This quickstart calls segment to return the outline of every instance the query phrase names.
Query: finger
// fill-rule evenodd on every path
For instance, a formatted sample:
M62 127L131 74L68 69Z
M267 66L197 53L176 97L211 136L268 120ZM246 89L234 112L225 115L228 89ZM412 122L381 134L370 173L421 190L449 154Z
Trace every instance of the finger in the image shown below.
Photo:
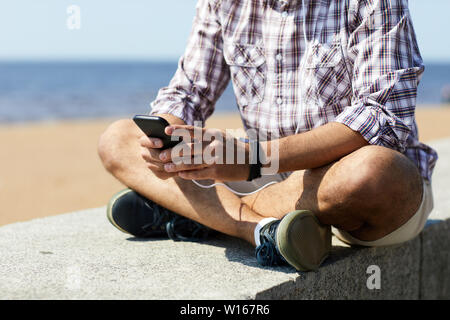
M184 143L182 147L175 150L178 152L174 152L174 148L172 148L161 151L159 158L162 162L179 162L181 158L197 157L202 155L206 144L198 143Z
M139 142L142 147L149 148L161 148L163 147L163 143L161 139L157 138L150 137L146 136L143 136L139 138Z
M199 180L214 179L214 175L215 171L214 167L206 167L206 168L195 170L186 171L182 171L178 172L178 176L183 179L190 180Z
M167 172L175 172L186 171L202 169L209 166L203 163L198 164L192 163L181 163L177 164L170 162L172 163L168 163L164 164L164 170Z
M177 175L177 173L170 173L166 172L158 167L153 165L154 164L148 164L148 169L150 169L156 177L165 180L169 178L173 177Z
M147 162L147 168L155 172L165 173L169 173L168 172L164 170L164 164L160 163Z
M160 162L159 157L160 151L157 149L150 149L142 147L141 150L141 157L147 162L157 163L161 163L161 160Z
M165 133L169 135L181 137L186 141L190 141L195 138L196 135L202 136L202 133L204 129L200 127L195 127L191 125L171 125L165 128Z
M173 131L179 129L185 129L189 131L193 131L195 127L191 125L183 125L174 124L167 126L165 129L165 133L169 135L172 135Z

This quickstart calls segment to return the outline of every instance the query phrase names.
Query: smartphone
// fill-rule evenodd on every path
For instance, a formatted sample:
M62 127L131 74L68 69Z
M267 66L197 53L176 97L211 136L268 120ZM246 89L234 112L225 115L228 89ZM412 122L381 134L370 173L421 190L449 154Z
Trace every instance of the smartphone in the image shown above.
M133 120L136 124L147 136L161 139L163 143L163 147L160 149L167 149L173 147L180 142L181 138L179 137L174 137L170 136L165 133L165 127L170 124L163 118L158 116L140 115L133 116ZM175 139L177 140L172 140L172 138Z

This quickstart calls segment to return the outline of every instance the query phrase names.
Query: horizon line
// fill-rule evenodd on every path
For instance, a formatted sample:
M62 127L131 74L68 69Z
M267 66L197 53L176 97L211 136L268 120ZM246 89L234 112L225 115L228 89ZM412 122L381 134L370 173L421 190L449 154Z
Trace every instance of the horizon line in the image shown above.
M0 58L0 63L178 63L179 58L99 58L94 57L90 58ZM424 65L430 64L433 65L446 65L450 64L450 60L434 59L428 60L424 59Z
M90 58L0 58L0 63L56 63L54 62L63 63L150 63L177 63L180 58L99 58L94 57ZM447 62L450 63L450 60Z

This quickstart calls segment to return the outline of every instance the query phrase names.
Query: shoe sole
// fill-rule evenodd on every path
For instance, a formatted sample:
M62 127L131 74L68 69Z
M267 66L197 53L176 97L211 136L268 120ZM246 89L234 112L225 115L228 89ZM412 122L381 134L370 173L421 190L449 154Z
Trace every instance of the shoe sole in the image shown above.
M134 191L131 189L125 189L115 194L110 200L107 207L107 217L110 223L119 230L127 234L131 234L130 233L126 231L117 224L114 220L112 214L112 210L116 201L122 197L124 195Z
M317 270L322 263L328 256L331 250L331 227L321 224L312 212L304 210L297 210L286 215L281 221L277 229L276 240L278 249L287 262L299 271L306 271Z

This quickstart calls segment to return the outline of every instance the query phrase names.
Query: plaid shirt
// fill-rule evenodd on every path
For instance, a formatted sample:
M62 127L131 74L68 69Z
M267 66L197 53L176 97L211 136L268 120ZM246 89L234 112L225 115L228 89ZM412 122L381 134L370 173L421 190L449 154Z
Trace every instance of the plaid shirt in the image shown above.
M181 58L175 75L168 86L161 89L152 105L152 114L173 114L191 125L195 121L205 121L213 112L215 103L231 80L245 128L254 128L267 134L281 137L307 131L330 122L339 122L358 132L371 144L384 146L402 152L418 166L423 177L430 180L437 157L435 150L419 142L415 114L417 87L424 69L407 5L407 0L238 0L199 0L191 34L184 54Z

